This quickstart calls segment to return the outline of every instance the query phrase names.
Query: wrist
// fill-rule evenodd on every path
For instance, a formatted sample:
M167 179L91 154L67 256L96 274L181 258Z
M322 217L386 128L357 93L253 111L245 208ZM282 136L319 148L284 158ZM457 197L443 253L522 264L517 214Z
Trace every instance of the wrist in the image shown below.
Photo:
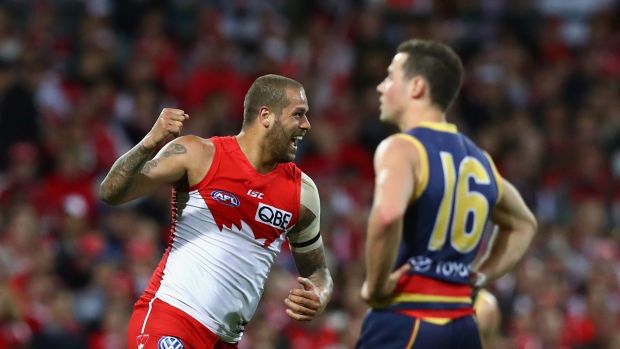
M480 288L486 285L488 281L488 278L486 274L482 272L478 271L476 272L475 273L476 277L474 281L473 286L477 288Z
M159 144L155 141L148 135L144 137L140 143L140 147L142 151L149 152L149 153L153 151L158 148Z

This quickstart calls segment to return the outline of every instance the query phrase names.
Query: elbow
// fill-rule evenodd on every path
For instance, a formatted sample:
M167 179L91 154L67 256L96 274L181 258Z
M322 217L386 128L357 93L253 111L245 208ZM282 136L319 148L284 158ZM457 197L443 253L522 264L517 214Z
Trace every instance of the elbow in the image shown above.
M378 306L385 301L387 295L383 294L382 289L376 285L369 284L364 285L366 289L362 291L362 298L366 303L372 307Z
M527 223L527 227L529 235L534 236L538 229L538 222L534 214L530 213L530 216Z
M109 205L115 206L120 204L122 203L119 197L112 194L110 189L106 184L105 179L100 185L98 189L98 195L101 201Z
M383 296L380 291L381 291L380 288L376 287L376 285L368 285L368 301L372 303L376 302L382 299L384 297Z
M376 220L379 225L384 228L390 227L402 221L404 217L404 211L397 208L393 206L383 205L385 206L380 206L376 208Z

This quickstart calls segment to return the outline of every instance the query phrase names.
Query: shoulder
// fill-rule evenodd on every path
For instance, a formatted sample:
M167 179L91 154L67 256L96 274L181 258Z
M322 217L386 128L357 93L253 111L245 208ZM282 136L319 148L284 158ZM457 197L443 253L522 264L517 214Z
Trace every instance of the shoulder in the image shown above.
M320 201L319 192L317 187L313 180L305 173L301 172L301 182L300 205L302 210L307 210L311 211L314 215L318 216L320 209Z
M393 159L398 159L413 162L411 163L416 163L420 157L420 153L424 150L423 146L417 138L408 134L403 133L399 133L390 136L383 140L379 145L375 153L375 163Z
M304 186L307 190L315 192L316 192L318 196L318 189L315 183L312 179L310 179L312 178L302 171L301 172L301 177L302 189Z
M308 175L301 171L301 204L307 208L317 212L320 206L318 201L320 201L318 188L312 179Z
M212 140L203 138L193 135L186 135L177 138L170 142L166 147L171 147L180 153L183 153L183 157L181 160L185 165L187 170L188 182L190 186L194 185L202 180L209 170L214 159L215 151L215 145Z
M187 135L176 138L168 144L174 144L178 148L183 147L189 156L197 155L201 157L213 155L215 151L215 146L213 142L209 139L207 139L193 135Z

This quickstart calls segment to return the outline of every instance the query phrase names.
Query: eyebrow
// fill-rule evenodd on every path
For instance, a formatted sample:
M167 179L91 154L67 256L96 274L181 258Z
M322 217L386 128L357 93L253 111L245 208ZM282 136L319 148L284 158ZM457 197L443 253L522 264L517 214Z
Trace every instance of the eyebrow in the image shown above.
M302 111L305 113L307 113L309 110L309 108L301 107L296 107L293 112L296 113Z

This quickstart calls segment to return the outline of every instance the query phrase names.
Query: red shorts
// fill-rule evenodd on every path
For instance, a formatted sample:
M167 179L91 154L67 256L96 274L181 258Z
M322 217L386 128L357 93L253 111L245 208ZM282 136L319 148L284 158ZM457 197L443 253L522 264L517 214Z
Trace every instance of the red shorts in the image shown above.
M128 327L128 349L166 349L170 348L181 349L236 349L238 345L225 342L198 321L182 311L158 299L152 301L148 298L143 296L136 303ZM149 313L149 305L151 308Z

